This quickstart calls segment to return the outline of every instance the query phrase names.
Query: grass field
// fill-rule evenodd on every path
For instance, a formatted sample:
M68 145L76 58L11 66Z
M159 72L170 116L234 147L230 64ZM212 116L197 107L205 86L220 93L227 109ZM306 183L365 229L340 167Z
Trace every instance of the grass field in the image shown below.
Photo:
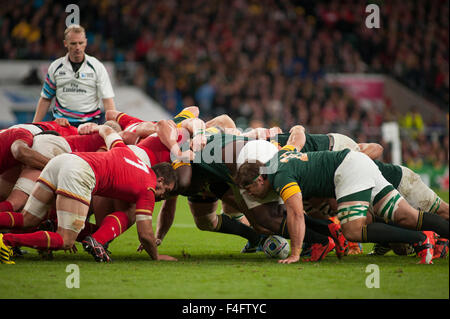
M334 299L338 298L375 299L400 299L419 298L432 299L449 298L449 258L434 261L434 265L417 265L418 258L397 256L390 252L387 256L373 257L365 255L372 249L372 244L364 244L364 255L348 256L339 261L332 252L320 263L299 263L287 265L277 264L276 260L267 258L263 253L239 254L246 241L238 237L196 230L185 200L181 199L178 203L177 212L174 224L160 248L160 253L172 255L178 258L179 262L154 262L144 253L136 253L138 243L135 226L111 243L110 248L114 262L109 264L98 264L77 243L78 251L77 255L56 251L54 261L42 261L34 250L28 248L29 254L17 260L15 265L0 265L0 298L20 299L24 298L65 299L87 298L114 299L118 298L149 299ZM65 270L69 264L77 264L80 272L80 288L66 288L66 278L71 274ZM366 288L366 279L371 273L365 270L370 263L379 266L380 288ZM448 193L439 194L448 202ZM160 208L156 205L154 221Z

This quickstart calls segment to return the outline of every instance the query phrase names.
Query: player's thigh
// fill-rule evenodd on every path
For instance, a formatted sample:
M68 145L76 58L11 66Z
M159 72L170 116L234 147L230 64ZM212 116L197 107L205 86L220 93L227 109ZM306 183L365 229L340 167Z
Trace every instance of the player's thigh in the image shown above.
M67 197L63 195L58 195L56 199L56 206L58 222L58 233L63 237L64 243L65 248L70 248L74 243L78 235L84 226L89 209L89 205L78 200L73 198Z
M16 182L19 177L22 170L22 166L20 165L16 165L16 166L6 171L0 175L0 201L7 199L7 198L11 192Z
M401 195L397 190L391 188L373 207L374 213L378 216L383 218L387 221L389 220L394 222L400 225L405 227L414 229L416 227L419 214L418 210L412 207Z
M49 208L50 208L54 201L55 197L54 191L46 185L41 183L35 183L35 185L32 192L26 201L23 209L24 219L24 228L36 226L40 223L39 222L43 220L47 217Z
M367 217L369 205L369 201L359 200L352 201L338 202L338 211L337 216L340 222L343 233L346 238L351 241L362 241L362 232L363 226L367 224Z
M196 199L189 197L188 203L195 222L198 228L202 230L212 230L216 227L218 222L218 218L216 213L218 205L218 199L214 198L206 199Z
M348 136L336 133L327 134L333 138L333 146L332 150L334 151L338 151L346 149L349 149L355 151L360 151L360 147L359 146L354 140L349 137Z
M95 220L97 225L100 225L102 221L107 215L112 213L116 211L115 208L114 202L115 202L113 199L101 196L94 195L91 199L91 208L95 216Z

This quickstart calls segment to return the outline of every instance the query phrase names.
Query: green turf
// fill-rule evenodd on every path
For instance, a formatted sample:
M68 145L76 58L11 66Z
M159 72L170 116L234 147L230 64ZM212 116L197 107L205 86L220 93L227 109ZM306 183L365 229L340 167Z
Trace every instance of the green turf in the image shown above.
M84 252L78 243L78 254L56 252L54 261L41 261L34 250L28 248L29 254L17 260L15 265L0 265L0 298L95 298L208 299L212 298L239 299L267 298L271 299L340 298L381 298L385 299L412 298L449 298L449 267L448 258L434 261L434 265L417 265L418 258L395 256L392 252L385 256L375 257L364 255L348 256L339 261L332 252L320 263L303 262L289 265L277 264L276 260L267 258L261 253L244 255L239 253L246 241L239 237L200 231L196 229L184 199L180 199L174 224L160 248L160 253L172 255L178 258L179 262L153 262L145 253L136 253L138 242L135 226L110 244L114 262L110 264L95 263L91 256ZM80 272L80 288L66 288L66 279L69 274L65 268L71 264L78 264ZM370 273L366 273L366 266L376 264L380 271L380 288L367 288L365 282ZM373 244L364 244L364 253L369 252ZM439 194L448 202L448 192ZM159 210L158 204L154 212Z

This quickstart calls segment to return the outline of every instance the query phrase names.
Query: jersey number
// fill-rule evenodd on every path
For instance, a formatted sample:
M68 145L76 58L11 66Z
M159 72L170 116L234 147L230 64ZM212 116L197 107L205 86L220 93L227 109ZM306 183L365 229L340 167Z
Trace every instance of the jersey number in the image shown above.
M149 172L149 170L145 163L140 160L137 161L139 162L136 162L125 157L124 158L125 162L127 162L129 164L134 166L135 167L144 171L148 174Z

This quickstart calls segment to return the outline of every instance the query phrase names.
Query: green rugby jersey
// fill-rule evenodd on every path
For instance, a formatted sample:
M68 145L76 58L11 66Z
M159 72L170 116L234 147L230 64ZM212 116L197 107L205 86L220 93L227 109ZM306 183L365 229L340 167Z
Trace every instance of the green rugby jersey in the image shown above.
M230 143L241 140L246 141L251 140L250 138L246 137L220 133L214 134L207 134L207 144L202 150L195 153L195 159L190 163L183 163L179 161L174 161L173 166L175 169L183 165L191 165L195 171L203 177L207 176L207 178L216 181L220 181L234 184L234 180L231 175L231 172L225 164L222 156L224 147ZM233 154L231 154L226 158L233 162ZM197 178L193 174L193 178Z
M311 134L305 133L306 139L304 147L299 151L306 152L325 151L329 150L329 139L328 135L324 134ZM270 139L270 142L275 144L278 143L282 147L284 147L289 139L290 133L281 133Z
M275 173L268 174L268 179L274 189L284 201L296 193L301 192L304 199L308 199L312 197L335 197L334 175L337 168L342 162L350 150L346 149L338 152L325 151L309 152L306 153L293 151L291 147L287 146L286 148L281 150L269 161L267 165L278 165Z
M382 162L378 160L374 160L375 163L378 167L382 174L385 179L397 189L399 185L402 178L402 170L400 166L392 164Z
M174 117L173 121L174 121L176 125L177 123L177 127L180 127L182 122L187 119L191 118L195 118L194 114L192 112L185 110L184 110L182 111Z

